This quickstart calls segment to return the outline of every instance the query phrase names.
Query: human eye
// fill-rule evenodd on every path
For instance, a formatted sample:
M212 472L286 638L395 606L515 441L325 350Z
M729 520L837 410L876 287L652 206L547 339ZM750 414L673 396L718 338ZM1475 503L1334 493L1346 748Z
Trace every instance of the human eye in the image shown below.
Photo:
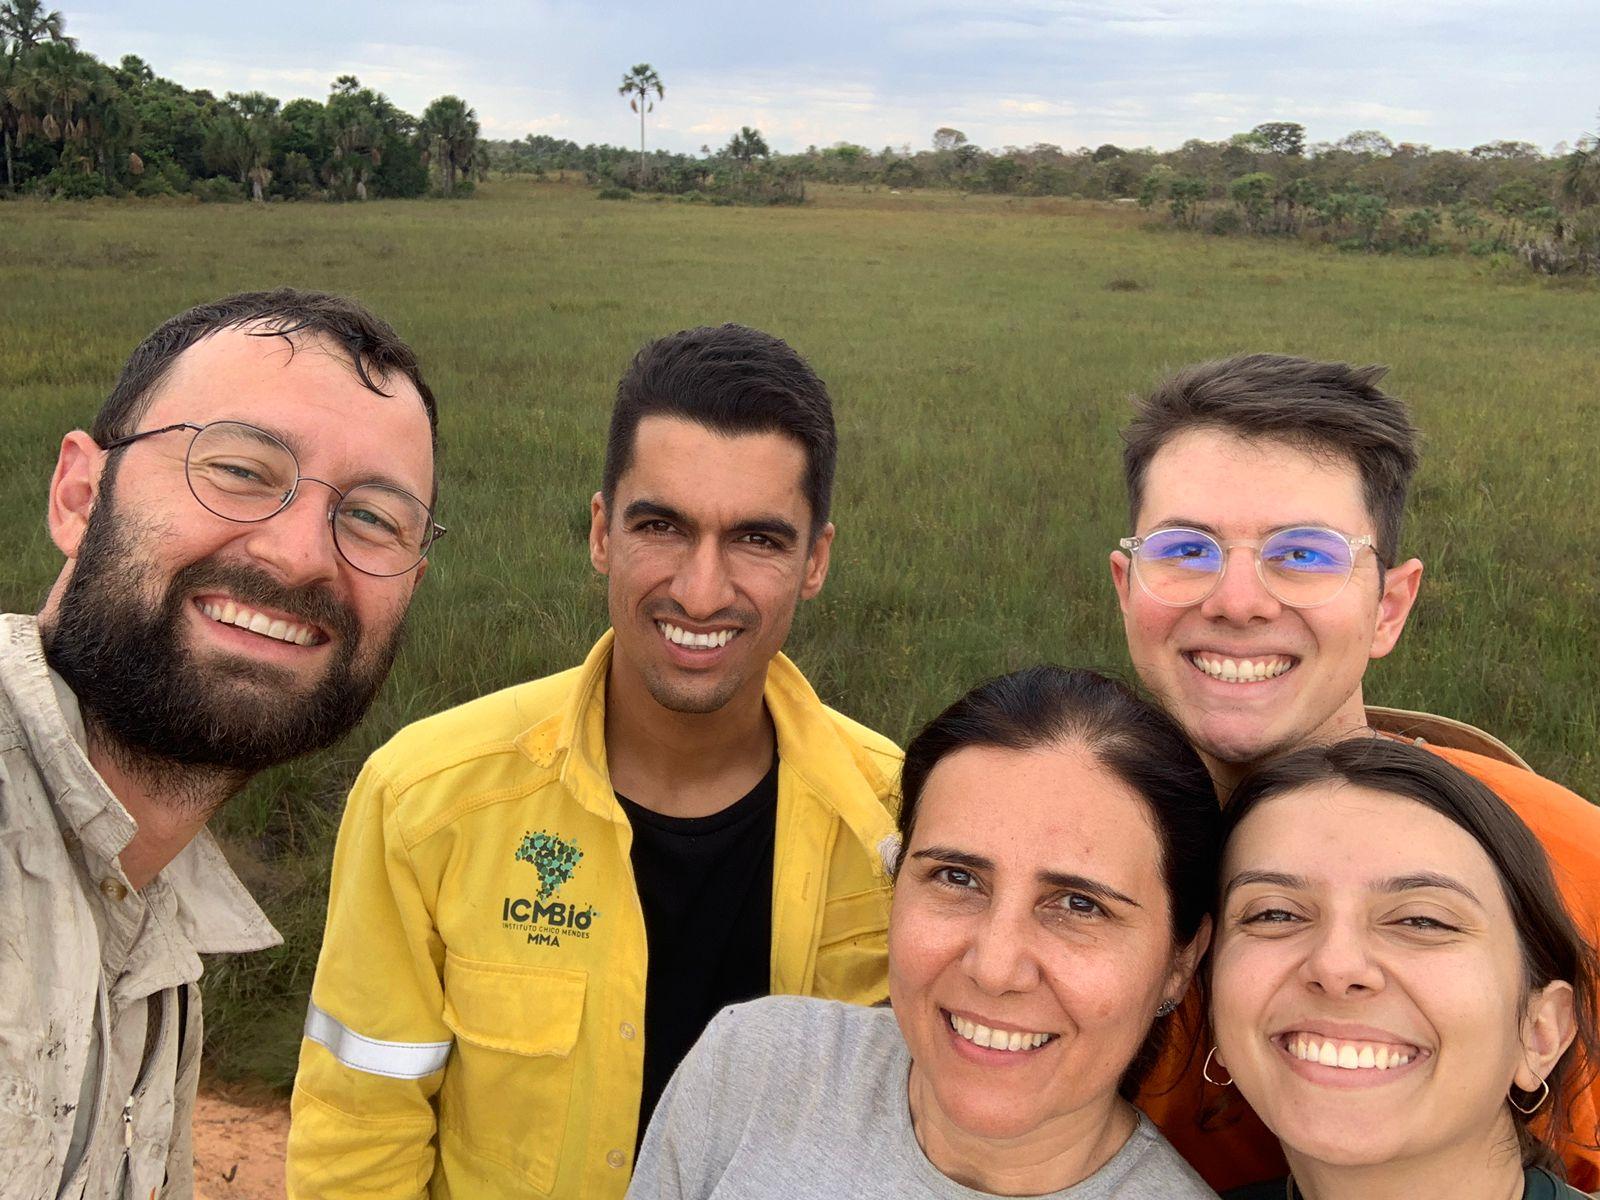
M1235 924L1244 930L1262 935L1275 935L1292 933L1305 924L1308 918L1288 902L1274 898L1252 901L1242 908L1235 919Z
M663 518L646 518L634 526L634 531L652 535L665 535L676 531L672 523Z
M1145 560L1153 564L1189 568L1214 569L1219 561L1219 550L1215 542L1197 531L1182 529L1160 530L1145 539L1139 551Z
M781 551L786 548L785 544L773 535L763 532L751 531L740 535L738 541L743 544L762 550Z
M1057 897L1053 902L1053 906L1058 910L1077 918L1089 918L1107 916L1106 911L1103 906L1090 897L1082 893L1073 892Z
M1267 566L1295 572L1334 572L1346 570L1350 560L1349 545L1330 531L1314 529L1288 530L1270 538L1261 549L1262 560Z
M941 885L957 890L975 890L979 886L976 877L968 870L952 866L941 866L933 869L928 877Z

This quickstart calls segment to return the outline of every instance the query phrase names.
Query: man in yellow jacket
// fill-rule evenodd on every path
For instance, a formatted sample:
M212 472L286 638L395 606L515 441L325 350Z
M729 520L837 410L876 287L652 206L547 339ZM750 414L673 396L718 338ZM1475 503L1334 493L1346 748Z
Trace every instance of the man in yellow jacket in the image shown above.
M729 324L681 332L640 350L617 390L601 490L591 501L590 558L607 580L611 628L579 668L505 690L408 727L371 758L353 789L336 848L328 921L300 1055L287 1175L291 1196L622 1197L648 1114L678 1061L722 1005L774 991L871 1003L884 998L888 888L877 846L890 833L899 753L891 742L825 707L781 649L797 606L824 586L834 529L827 519L836 447L831 403L823 383L783 341Z

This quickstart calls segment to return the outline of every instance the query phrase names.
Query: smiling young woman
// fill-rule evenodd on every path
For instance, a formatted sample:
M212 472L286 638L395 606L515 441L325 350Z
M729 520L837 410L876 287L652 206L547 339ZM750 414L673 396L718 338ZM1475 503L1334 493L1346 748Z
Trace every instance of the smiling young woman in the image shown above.
M1171 720L1120 685L1090 672L1038 667L983 684L939 715L911 741L905 762L889 941L890 1010L779 996L725 1009L678 1070L649 1127L629 1196L662 1200L693 1197L794 1198L1021 1195L1124 1200L1203 1200L1215 1196L1129 1101L1207 945L1219 812L1209 774Z
M1577 1194L1560 1182L1559 1145L1569 1137L1595 1142L1597 1130L1570 1130L1569 1103L1595 1060L1595 956L1564 909L1542 848L1521 821L1485 786L1424 749L1370 735L1298 752L1256 772L1237 787L1224 816L1225 842L1212 973L1213 1077L1224 1070L1283 1146L1291 1178L1233 1193L1238 1200L1283 1196L1320 1200L1449 1197L1453 1200L1531 1200Z

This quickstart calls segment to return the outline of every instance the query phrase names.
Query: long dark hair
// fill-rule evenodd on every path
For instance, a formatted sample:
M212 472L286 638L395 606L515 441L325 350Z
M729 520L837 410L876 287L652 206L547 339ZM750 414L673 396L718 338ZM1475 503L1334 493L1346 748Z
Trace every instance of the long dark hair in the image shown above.
M1089 670L1040 665L992 679L975 687L924 726L908 744L902 775L899 820L902 847L909 847L926 781L940 760L961 749L976 746L1023 750L1077 743L1146 803L1160 844L1162 877L1168 894L1173 945L1189 946L1209 913L1220 844L1220 814L1215 788L1205 766L1174 720L1119 682ZM1120 1094L1130 1099L1161 1051L1167 1022L1157 1022L1119 1084Z
M1592 1081L1600 1043L1596 1027L1597 971L1595 951L1579 931L1563 902L1541 844L1519 817L1487 785L1429 751L1375 735L1362 735L1328 746L1315 746L1297 751L1254 771L1235 788L1223 813L1223 847L1238 827L1262 802L1292 791L1327 783L1344 783L1416 801L1450 821L1473 837L1493 865L1511 914L1521 950L1525 990L1530 993L1560 979L1572 985L1576 1038L1545 1078L1551 1100L1548 1119L1541 1123L1506 1101L1516 1129L1524 1165L1561 1171L1558 1147L1572 1138L1572 1100ZM1517 1093L1516 1102L1529 1109L1543 1093ZM1585 1144L1592 1144L1600 1131L1590 1130Z

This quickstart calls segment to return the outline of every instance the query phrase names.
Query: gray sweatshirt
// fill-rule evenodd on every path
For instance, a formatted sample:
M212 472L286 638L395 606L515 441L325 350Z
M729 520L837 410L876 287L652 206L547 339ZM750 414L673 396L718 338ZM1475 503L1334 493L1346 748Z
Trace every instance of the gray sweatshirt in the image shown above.
M661 1100L642 1146L627 1200L901 1200L908 1197L978 1200L986 1195L956 1183L938 1171L923 1154L912 1131L907 1095L910 1056L892 1011L800 997L774 996L722 1010L678 1069ZM1123 1148L1092 1177L1051 1195L1048 1200L1216 1200L1214 1194L1144 1116Z

